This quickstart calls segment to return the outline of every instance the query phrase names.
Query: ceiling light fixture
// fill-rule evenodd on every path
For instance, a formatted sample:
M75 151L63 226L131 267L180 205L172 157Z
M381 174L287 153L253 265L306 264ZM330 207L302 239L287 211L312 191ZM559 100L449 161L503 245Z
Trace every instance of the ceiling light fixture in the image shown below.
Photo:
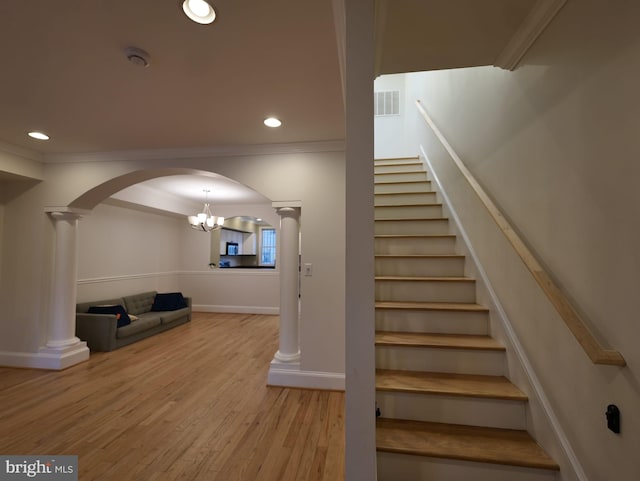
M50 138L48 135L42 132L37 131L33 131L28 133L29 136L35 139L42 140L49 140Z
M274 117L269 117L264 120L264 124L269 127L274 128L280 127L283 123L278 119Z
M216 13L212 6L208 1L202 0L184 0L182 3L182 8L185 14L193 21L200 24L210 24L216 19Z
M208 194L211 190L203 190L205 193L205 199L203 211L195 215L188 216L188 221L191 228L204 232L208 232L220 227L224 224L224 217L215 216L211 213L210 206L208 202Z

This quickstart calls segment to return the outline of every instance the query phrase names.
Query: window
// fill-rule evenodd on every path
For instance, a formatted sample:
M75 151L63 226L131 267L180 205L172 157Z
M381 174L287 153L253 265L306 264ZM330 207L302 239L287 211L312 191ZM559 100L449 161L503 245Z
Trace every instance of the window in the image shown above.
M276 233L275 229L271 228L262 228L261 231L260 264L263 265L275 265L276 257Z

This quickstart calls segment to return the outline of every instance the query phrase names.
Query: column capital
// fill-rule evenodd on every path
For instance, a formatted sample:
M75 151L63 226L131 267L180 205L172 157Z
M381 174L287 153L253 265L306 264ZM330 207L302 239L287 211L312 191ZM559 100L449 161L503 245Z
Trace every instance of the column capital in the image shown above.
M300 210L302 210L298 207L278 207L277 206L276 211L281 217L285 217L298 218L300 214Z
M272 203L272 207L277 210L281 209L282 208L296 208L300 209L302 206L302 201L292 200L288 200L290 201L273 201Z
M75 208L67 206L57 207L49 206L44 208L45 213L49 214L54 220L73 220L78 219L83 216L89 215L92 211L88 209L83 209Z

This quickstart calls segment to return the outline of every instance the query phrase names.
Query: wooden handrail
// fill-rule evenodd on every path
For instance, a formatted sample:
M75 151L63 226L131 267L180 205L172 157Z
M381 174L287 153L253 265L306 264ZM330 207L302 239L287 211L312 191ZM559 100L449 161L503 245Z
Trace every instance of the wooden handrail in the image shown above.
M441 143L447 151L461 172L487 209L494 220L513 247L568 327L593 363L610 365L625 366L626 362L623 357L618 351L603 348L577 312L569 300L543 268L497 207L454 151L427 113L419 100L416 101L418 110Z

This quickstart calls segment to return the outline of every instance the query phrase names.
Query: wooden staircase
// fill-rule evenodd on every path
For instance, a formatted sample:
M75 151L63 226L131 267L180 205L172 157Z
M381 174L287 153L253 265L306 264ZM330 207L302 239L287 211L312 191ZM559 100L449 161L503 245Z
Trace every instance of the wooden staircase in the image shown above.
M449 222L420 160L416 158L375 160L376 383L376 400L382 416L377 421L378 481L548 481L558 479L558 466L526 431L526 395L504 377L506 360L504 347L489 335L489 310L476 303L476 280L465 276L465 257L456 253L456 237L450 234Z

